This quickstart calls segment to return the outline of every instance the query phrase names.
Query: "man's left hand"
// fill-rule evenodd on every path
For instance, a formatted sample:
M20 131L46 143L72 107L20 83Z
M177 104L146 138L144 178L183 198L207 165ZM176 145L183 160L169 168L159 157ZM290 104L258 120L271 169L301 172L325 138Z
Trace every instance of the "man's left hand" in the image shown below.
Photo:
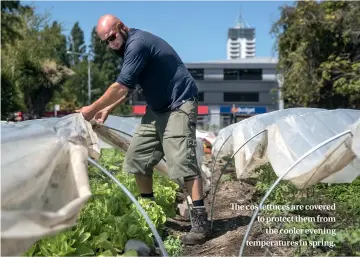
M83 117L88 121L92 120L96 113L96 109L95 111L91 106L85 106L77 110L74 110L79 113L82 113Z

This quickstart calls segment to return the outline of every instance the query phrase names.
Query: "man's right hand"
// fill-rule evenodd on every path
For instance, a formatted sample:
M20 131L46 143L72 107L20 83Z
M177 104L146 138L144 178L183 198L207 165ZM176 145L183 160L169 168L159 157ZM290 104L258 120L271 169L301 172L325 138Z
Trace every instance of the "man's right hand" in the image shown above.
M98 123L103 124L106 120L109 114L109 111L104 109L105 110L102 110L96 113L94 117L94 120Z

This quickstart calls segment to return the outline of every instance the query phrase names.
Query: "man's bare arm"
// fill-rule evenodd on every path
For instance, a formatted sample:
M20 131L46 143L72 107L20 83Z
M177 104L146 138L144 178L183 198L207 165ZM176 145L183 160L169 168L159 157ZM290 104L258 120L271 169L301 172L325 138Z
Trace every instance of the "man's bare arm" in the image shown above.
M127 95L124 96L114 103L108 106L103 109L104 110L108 111L110 113L118 107L119 105L124 103L124 101L125 103L127 99Z
M129 90L126 86L124 86L117 82L116 82L111 85L101 97L91 105L92 109L96 112L97 112L106 108L107 108L111 111L116 108L116 106L125 101Z

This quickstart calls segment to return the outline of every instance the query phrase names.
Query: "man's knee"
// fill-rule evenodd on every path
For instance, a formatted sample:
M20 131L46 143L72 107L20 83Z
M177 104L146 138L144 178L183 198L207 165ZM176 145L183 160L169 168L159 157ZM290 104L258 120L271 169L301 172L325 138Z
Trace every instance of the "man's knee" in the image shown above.
M124 162L124 170L131 174L140 174L148 177L153 175L154 168L160 161L164 155L164 154L160 146L156 145L152 145L149 147L144 147L144 145L139 145L133 144L135 145L130 145L126 154ZM140 152L137 146L142 147Z
M123 170L130 174L141 175L148 177L151 177L153 172L153 168L151 167L146 165L145 161L141 158L140 159L137 155L130 151L131 152L127 152L127 153L124 160Z
M168 171L170 179L174 180L182 178L184 181L188 181L202 178L200 170L198 166L187 162L183 162L179 161L178 163L172 164Z
M142 174L142 166L143 166L140 160L139 161L138 153L136 153L136 147L134 147L134 144L130 144L130 145L126 153L124 161L123 170L131 174Z
M156 132L154 127L141 125L137 130L128 148L124 161L124 170L131 174L140 174L146 176L152 176L154 167L160 160L164 156L162 149L159 139L157 137Z

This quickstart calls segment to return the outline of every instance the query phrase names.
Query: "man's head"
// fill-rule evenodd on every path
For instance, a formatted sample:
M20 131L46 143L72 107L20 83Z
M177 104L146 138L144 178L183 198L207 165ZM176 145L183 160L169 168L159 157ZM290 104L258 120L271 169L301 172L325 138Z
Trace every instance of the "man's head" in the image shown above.
M125 42L127 38L129 29L120 21L120 19L112 15L108 14L107 14L103 16L98 20L97 29L97 33L101 40L109 45L113 50L118 51L121 49Z

